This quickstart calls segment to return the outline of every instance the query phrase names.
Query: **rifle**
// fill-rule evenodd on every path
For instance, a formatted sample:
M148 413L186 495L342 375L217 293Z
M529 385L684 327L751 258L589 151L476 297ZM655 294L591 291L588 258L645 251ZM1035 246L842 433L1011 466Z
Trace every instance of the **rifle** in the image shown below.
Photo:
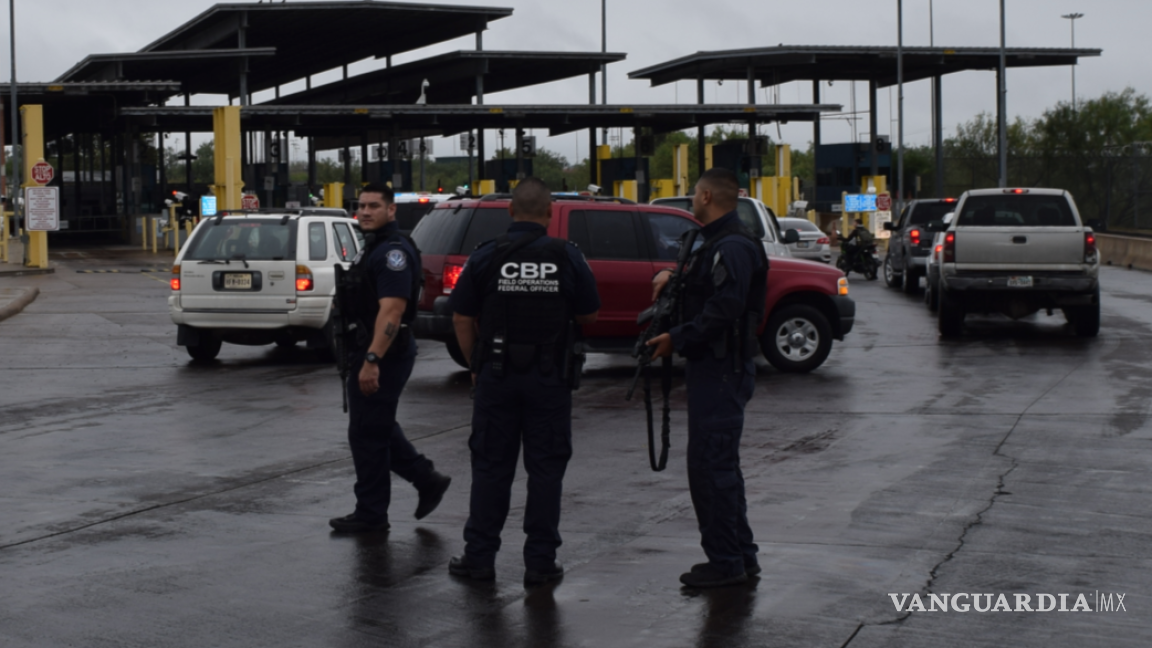
M357 323L349 319L348 315L352 310L347 302L351 297L348 272L338 263L335 267L335 275L336 291L332 304L330 317L333 333L330 341L340 377L343 402L343 412L348 413L347 382L350 370L347 354L347 347L349 336L354 336L358 327Z
M679 317L680 299L684 277L684 269L691 254L698 230L690 230L682 239L675 270L654 304L640 313L637 319L639 325L649 324L639 336L631 354L639 363L625 400L631 400L641 376L645 378L644 393L647 421L650 468L657 472L665 469L670 445L670 403L672 358L668 356L662 359L662 385L663 401L662 424L662 446L659 458L656 458L651 390L651 379L649 368L652 362L653 348L646 343L670 330Z

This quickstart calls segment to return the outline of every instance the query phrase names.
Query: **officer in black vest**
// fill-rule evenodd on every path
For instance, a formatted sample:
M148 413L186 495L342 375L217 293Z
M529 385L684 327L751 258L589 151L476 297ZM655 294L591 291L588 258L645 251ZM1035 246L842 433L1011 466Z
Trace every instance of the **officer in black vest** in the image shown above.
M737 213L738 181L733 172L715 167L702 175L696 186L693 202L694 215L704 226L700 232L704 243L694 252L684 273L681 323L648 343L654 347L653 358L670 355L674 350L687 359L686 384L688 399L689 435L687 457L690 490L708 562L696 565L679 579L689 587L713 587L740 583L760 571L752 532L747 521L744 482L738 459L745 407L753 392L755 373L753 359L760 349L755 334L765 309L768 261L761 242L741 223ZM663 271L654 278L654 296L659 294L670 277Z
M349 312L341 314L350 329L343 338L351 371L346 386L350 415L348 435L356 474L356 508L352 514L329 521L334 531L348 533L387 530L391 487L390 470L411 483L418 489L419 501L415 516L419 520L436 508L452 479L435 471L432 462L416 451L395 419L399 398L413 369L417 347L408 327L415 317L422 277L420 256L412 240L400 233L395 219L396 207L392 190L381 184L368 184L360 193L357 217L366 242L347 273L340 273L337 303Z
M581 252L571 243L545 235L551 218L551 194L543 181L529 177L516 186L509 209L514 221L506 234L477 248L467 261L450 298L457 338L464 355L471 359L475 396L470 446L473 475L469 516L464 533L466 548L463 556L450 560L449 573L478 580L494 579L494 563L509 506L519 449L523 442L528 495L524 516L526 583L535 584L561 578L564 572L555 559L561 540L558 530L563 475L571 454L571 393L583 360L575 354L580 325L595 322L600 305L594 277Z

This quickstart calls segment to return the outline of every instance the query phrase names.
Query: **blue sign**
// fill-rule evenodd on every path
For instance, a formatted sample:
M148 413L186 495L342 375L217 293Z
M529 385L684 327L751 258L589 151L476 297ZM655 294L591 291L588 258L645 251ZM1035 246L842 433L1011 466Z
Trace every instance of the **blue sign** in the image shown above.
M877 206L876 201L878 197L874 194L849 194L845 196L845 206L844 210L851 213L866 212L872 212L877 211Z
M216 215L217 211L217 198L214 196L202 196L200 200L200 217L207 217Z

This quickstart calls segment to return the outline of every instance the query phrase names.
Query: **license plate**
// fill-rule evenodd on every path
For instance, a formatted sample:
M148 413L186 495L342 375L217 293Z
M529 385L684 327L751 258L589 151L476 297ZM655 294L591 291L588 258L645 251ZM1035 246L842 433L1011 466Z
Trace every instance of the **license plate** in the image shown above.
M797 242L796 244L797 248L808 248L809 246L809 242L803 241L801 242Z
M224 290L252 290L252 275L249 273L226 273L224 276Z
M1033 278L1030 276L1009 276L1007 282L1007 287L1012 288L1031 288L1033 285Z

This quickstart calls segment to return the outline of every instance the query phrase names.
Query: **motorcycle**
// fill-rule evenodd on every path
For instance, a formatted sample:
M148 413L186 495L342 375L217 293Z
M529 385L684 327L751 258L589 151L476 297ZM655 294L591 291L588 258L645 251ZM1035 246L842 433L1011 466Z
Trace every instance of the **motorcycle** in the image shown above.
M861 243L856 241L849 241L841 236L841 253L835 265L847 275L854 271L860 273L868 280L877 280L880 263L876 255L877 247L874 242Z

